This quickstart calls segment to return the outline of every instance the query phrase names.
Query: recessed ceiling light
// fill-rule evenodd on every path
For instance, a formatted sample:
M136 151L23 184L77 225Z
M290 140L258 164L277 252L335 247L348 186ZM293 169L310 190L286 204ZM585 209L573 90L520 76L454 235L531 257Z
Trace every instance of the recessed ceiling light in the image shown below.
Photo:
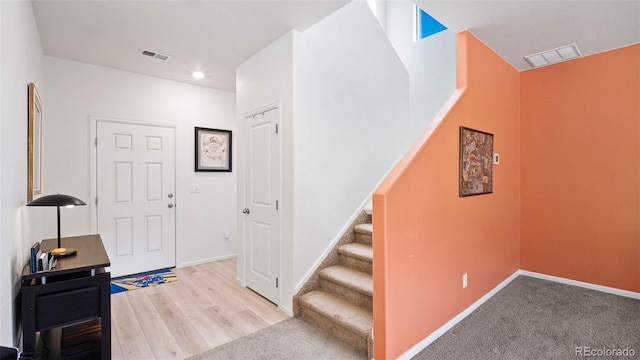
M197 79L201 79L204 78L204 73L199 71L194 71L192 74L193 77Z
M530 55L524 57L530 64L533 67L537 67L575 58L580 56L580 52L575 44L569 45L553 49Z

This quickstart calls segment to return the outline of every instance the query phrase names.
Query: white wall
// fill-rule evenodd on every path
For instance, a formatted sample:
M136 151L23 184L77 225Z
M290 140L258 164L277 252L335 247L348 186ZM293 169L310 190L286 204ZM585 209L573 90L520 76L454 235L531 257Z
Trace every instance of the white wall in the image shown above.
M281 309L291 312L291 298L326 252L341 235L344 229L359 212L364 202L390 167L410 144L405 144L403 140L409 114L409 83L407 74L376 19L364 2L352 2L303 33L293 31L267 47L237 68L237 110L240 122L244 113L259 107L278 102L282 108L283 172L283 237L281 245ZM239 207L244 206L243 176L239 175ZM239 279L243 281L243 264L239 264Z
M238 117L255 108L280 101L283 111L283 126L288 133L283 134L284 177L285 215L283 222L282 263L282 307L288 309L292 295L301 287L327 252L339 238L384 176L420 135L455 89L455 35L446 32L414 44L412 34L413 9L410 1L392 2L382 9L382 21L386 18L387 34L364 2L352 2L302 33L294 31L270 45L237 68L237 91ZM239 207L244 207L243 180L239 174ZM378 6L384 6L384 1L378 1Z
M449 98L455 89L455 78L456 54L455 33L449 30L444 31L414 42L413 37L414 28L413 19L413 2L406 0L386 1L386 29L388 37L410 75L410 125L413 129L407 141L411 143L415 142L443 105Z
M283 130L283 229L281 277L281 308L290 311L292 297L354 217L381 178L405 149L402 139L409 114L409 82L407 74L376 19L364 2L352 2L303 33L293 31L267 47L237 68L237 106L240 122L244 112L276 102L281 103ZM244 194L239 192L239 206L243 206Z
M46 121L44 127L45 153L44 163L46 176L44 182L48 193L61 193L73 195L90 203L90 116L172 124L176 124L176 240L177 266L184 266L231 257L236 254L236 160L232 173L194 173L194 127L208 127L235 131L235 102L233 93L52 57L45 56L46 97L44 103ZM63 237L90 233L90 206L66 210L63 219ZM51 216L45 228L46 236L55 237L55 216ZM196 194L189 193L191 184L197 184L200 192ZM230 240L225 242L223 232L230 232Z
M27 254L31 245L40 235L39 227L28 224L39 224L40 212L36 211L27 211L25 205L27 201L27 84L33 81L39 89L42 97L46 97L43 87L43 53L30 1L13 2L0 1L0 84L0 188L2 192L0 204L0 243L2 247L0 254L0 345L11 346L16 345L18 338L18 329L15 315L19 284L19 275L28 258Z
M409 77L377 20L365 2L352 2L304 32L295 49L294 76L294 214L294 281L297 289L302 286L321 258L336 241L362 208L363 204L390 168L411 144L406 138L414 136L409 121Z
M293 65L293 41L301 35L293 30L256 54L239 66L236 71L237 81L237 91L236 96L237 106L238 132L242 134L244 119L243 115L258 108L277 103L279 104L281 113L282 190L281 208L282 214L281 266L280 271L281 286L280 291L282 301L280 305L283 310L292 313L291 306L291 299L293 295L292 275L293 259L293 240L292 236L293 208L293 171L292 167L294 154L292 144L293 124L292 119L293 95L292 91L293 87L292 71ZM244 243L242 242L245 219L243 215L238 222L238 230L240 241L238 261L238 280L244 284ZM239 166L238 175L238 208L246 207L245 194L244 169ZM239 135L238 148L238 157L241 165L245 162L243 150L243 137Z

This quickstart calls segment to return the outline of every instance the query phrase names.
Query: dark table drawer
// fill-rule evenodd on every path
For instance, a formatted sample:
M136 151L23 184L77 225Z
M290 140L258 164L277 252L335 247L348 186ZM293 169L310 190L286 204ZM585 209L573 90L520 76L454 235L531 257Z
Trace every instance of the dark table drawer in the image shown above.
M59 326L96 318L100 316L100 289L97 285L83 288L38 296L36 299L36 329L41 330L45 330Z

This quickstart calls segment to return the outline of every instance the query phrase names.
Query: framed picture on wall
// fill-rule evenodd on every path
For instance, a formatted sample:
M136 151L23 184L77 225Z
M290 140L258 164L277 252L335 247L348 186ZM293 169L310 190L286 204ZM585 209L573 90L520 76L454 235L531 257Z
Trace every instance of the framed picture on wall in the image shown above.
M42 102L38 92L34 83L28 84L28 175L27 198L27 202L31 202L36 197L42 193L42 123L43 119L42 114Z
M195 129L195 172L232 172L232 131L197 127Z
M459 197L493 193L493 134L460 126L460 161L459 184Z

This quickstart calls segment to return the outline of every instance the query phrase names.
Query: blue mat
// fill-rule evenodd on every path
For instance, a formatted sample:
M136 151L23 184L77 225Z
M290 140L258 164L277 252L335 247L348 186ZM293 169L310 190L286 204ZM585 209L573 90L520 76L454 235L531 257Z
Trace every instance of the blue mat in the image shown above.
M115 278L111 280L111 294L153 286L175 281L179 278L169 269L162 269L138 274Z

